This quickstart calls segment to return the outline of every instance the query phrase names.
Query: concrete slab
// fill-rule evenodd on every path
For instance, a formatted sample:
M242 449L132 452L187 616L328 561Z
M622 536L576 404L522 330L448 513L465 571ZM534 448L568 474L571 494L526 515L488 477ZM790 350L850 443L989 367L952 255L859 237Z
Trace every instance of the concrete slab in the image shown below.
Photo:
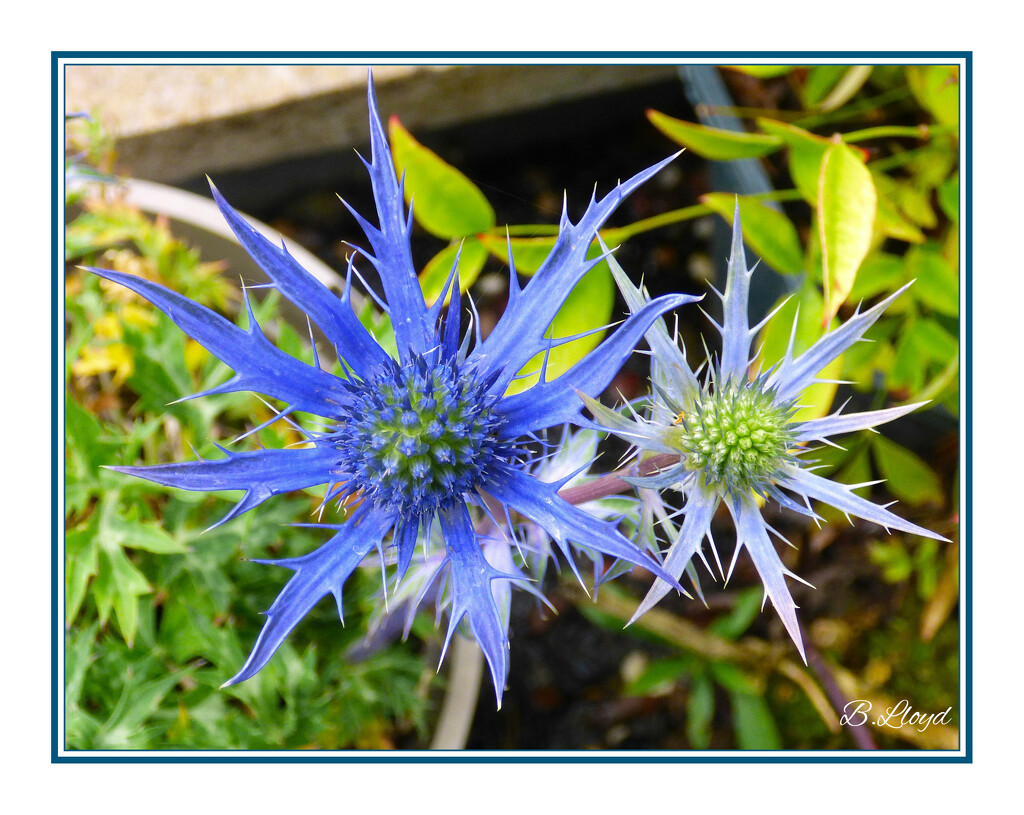
M365 101L366 67L337 65L176 66L172 65L68 65L65 76L67 110L87 110L100 117L118 139L119 164L137 178L174 182L218 171L237 170L363 144L368 141ZM459 66L380 66L373 68L382 116L399 111L404 124L412 130L444 127L662 80L674 76L673 66L631 65L467 65Z

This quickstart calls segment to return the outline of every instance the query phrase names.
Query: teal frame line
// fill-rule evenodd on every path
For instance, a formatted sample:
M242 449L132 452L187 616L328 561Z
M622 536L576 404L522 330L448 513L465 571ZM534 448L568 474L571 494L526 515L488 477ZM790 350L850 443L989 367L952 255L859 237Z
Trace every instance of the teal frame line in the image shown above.
M914 764L973 764L973 366L973 215L972 204L973 168L973 76L971 51L776 51L569 51L565 52L441 51L196 52L102 51L53 51L51 57L52 168L63 158L63 118L57 109L59 60L82 58L109 59L183 58L238 59L328 59L349 60L445 58L460 62L474 58L572 59L577 58L636 58L686 60L778 59L790 63L805 58L837 58L879 61L896 58L934 62L940 60L964 60L967 77L960 77L966 115L961 125L967 182L964 192L965 211L963 217L965 308L964 334L966 346L960 350L966 412L960 423L965 435L964 490L968 519L966 536L961 526L960 540L964 550L963 588L965 653L963 714L960 735L965 755L945 755L948 751L920 751L903 756L880 755L852 750L842 756L746 756L740 751L734 756L636 754L610 756L582 751L573 755L480 755L458 751L438 751L430 755L408 755L399 751L376 751L356 756L323 756L300 750L287 751L301 755L250 756L243 751L175 750L198 754L191 756L127 755L60 755L62 732L58 715L58 694L63 692L57 654L64 625L58 618L58 563L63 525L63 496L58 489L58 473L64 459L58 447L58 429L65 420L58 410L58 394L64 385L56 341L52 348L51 452L51 764L193 763L374 764L391 763L617 763L621 764L778 763L832 764L841 763ZM58 337L63 259L58 224L63 198L63 176L54 172L52 181L51 248L53 263L51 329Z

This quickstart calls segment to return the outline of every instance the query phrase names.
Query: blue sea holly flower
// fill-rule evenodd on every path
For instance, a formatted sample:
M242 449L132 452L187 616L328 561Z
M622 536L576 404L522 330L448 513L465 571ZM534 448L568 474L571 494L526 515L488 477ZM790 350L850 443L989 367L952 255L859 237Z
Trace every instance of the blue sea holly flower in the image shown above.
M262 237L213 188L213 196L236 237L278 290L316 323L335 348L346 375L337 376L285 354L265 338L246 299L248 330L174 292L136 276L96 269L89 271L129 288L161 309L185 332L234 370L234 377L201 395L245 390L263 393L285 404L277 418L300 410L326 418L329 424L316 431L303 430L307 443L303 448L228 452L221 459L114 469L164 485L198 491L241 490L245 493L221 524L282 492L327 484L325 502L338 499L354 509L324 545L303 557L257 561L290 568L294 573L267 613L266 623L246 663L227 686L255 676L297 624L326 594L333 594L341 615L343 584L361 561L376 549L381 563L393 559L397 582L407 571L418 541L426 543L438 525L443 536L450 605L445 649L463 618L487 657L499 704L508 669L508 621L496 604L497 586L526 583L523 573L488 562L470 506L479 507L489 533L514 511L543 527L571 565L574 546L644 566L674 584L653 558L626 539L611 522L595 518L558 497L561 482L545 483L531 476L523 444L544 429L574 420L582 406L576 393L598 394L605 388L656 318L666 311L694 300L686 295L667 296L638 309L609 338L560 377L540 382L524 392L506 397L508 386L530 360L564 341L544 337L569 292L598 261L585 257L597 231L625 196L664 167L673 156L641 172L599 200L594 196L576 225L563 210L558 236L549 256L524 288L519 286L510 250L510 286L507 309L484 340L478 322L460 338L461 308L455 261L447 286L452 300L443 316L445 294L427 308L409 250L412 216L404 210L402 184L396 177L370 78L368 88L372 160L366 162L378 214L377 227L347 206L367 236L371 249L358 251L379 273L398 350L393 359L358 320L350 305L352 262L345 292L338 298L298 265L288 252Z
M793 354L796 321L785 357L767 371L751 375L751 342L769 318L751 329L748 320L748 292L753 269L747 270L737 205L726 284L723 307L721 357L710 361L700 380L688 364L679 343L660 318L645 335L651 349L653 395L647 416L615 412L583 393L596 425L631 443L640 456L650 459L644 475L629 480L644 491L670 488L683 494L682 523L678 528L669 521L677 513L654 492L659 517L673 538L662 568L679 579L685 569L693 579L692 562L695 554L708 566L701 544L706 538L721 573L721 563L710 532L711 519L723 501L733 518L738 539L725 579L729 580L741 551L746 549L784 626L804 658L803 642L786 576L804 582L784 566L768 533L785 540L762 517L758 501L770 501L820 521L810 504L812 498L883 527L940 540L946 540L853 493L865 484L844 485L815 474L813 462L807 459L808 447L838 435L871 428L905 415L924 403L854 414L837 413L805 422L794 419L802 391L818 380L815 375L861 338L887 307L908 287L903 288L825 335L798 357ZM613 260L609 260L618 286L634 315L649 305L646 293L632 284ZM644 614L668 592L671 585L657 579L632 619Z

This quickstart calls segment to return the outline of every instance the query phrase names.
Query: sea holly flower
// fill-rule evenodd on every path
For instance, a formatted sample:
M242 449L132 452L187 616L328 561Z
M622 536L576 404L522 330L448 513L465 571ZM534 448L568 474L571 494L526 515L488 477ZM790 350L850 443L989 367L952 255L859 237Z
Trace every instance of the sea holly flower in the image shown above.
M595 417L594 425L624 438L647 463L644 475L629 480L645 491L672 489L683 494L681 527L670 523L675 511L653 492L654 513L673 538L662 566L680 580L684 569L692 576L695 554L708 566L701 546L706 538L721 573L721 563L710 532L711 519L724 501L735 523L737 542L725 579L730 578L742 549L748 552L764 585L765 600L770 599L803 658L804 648L786 576L804 582L784 566L768 533L786 540L762 518L758 501L770 501L820 521L810 504L812 499L884 527L940 540L946 540L853 493L866 484L844 485L817 475L807 447L842 434L872 428L905 415L924 403L853 414L838 412L822 418L801 422L794 418L803 390L818 380L815 375L857 341L907 286L826 334L802 354L794 357L795 321L785 356L767 371L751 374L752 340L770 317L751 329L748 318L748 292L753 269L747 269L737 205L724 295L716 291L723 303L720 358L710 359L701 378L692 370L678 341L670 335L662 318L645 335L651 349L653 394L648 415L642 416L628 406L628 415L607 408L585 393L581 395ZM609 262L618 286L634 315L650 303L645 292L633 286L612 258ZM644 614L668 592L671 585L657 579L632 619Z
M426 306L410 252L411 213L404 210L402 184L396 177L370 77L368 88L372 158L367 163L379 220L376 227L346 204L365 232L371 249L358 251L380 276L398 355L392 358L357 319L350 303L352 260L345 292L339 299L298 265L284 246L278 247L261 236L213 189L214 198L239 241L279 291L316 323L335 348L346 376L337 376L285 354L265 338L246 300L249 322L247 331L175 292L138 277L94 268L91 272L129 288L161 309L185 332L234 370L234 377L204 394L249 390L267 395L285 404L279 415L301 430L307 442L302 448L229 452L215 460L113 469L164 485L197 491L242 490L245 494L220 524L283 492L327 484L325 501L345 502L352 514L322 547L302 557L263 561L295 572L267 613L268 618L247 661L227 686L255 676L299 621L327 594L333 595L341 615L344 583L359 564L375 549L381 562L394 560L396 583L406 574L418 542L426 544L439 526L444 545L443 571L451 598L445 648L463 618L486 654L499 704L508 669L507 615L502 615L495 597L513 583L527 587L526 577L509 563L497 564L487 559L470 507L479 507L490 536L510 525L512 511L542 526L571 565L574 546L646 567L675 584L652 557L632 544L609 522L591 516L557 496L562 483L541 482L529 472L524 444L544 429L574 420L582 407L576 393L597 394L606 387L656 317L695 298L670 295L638 308L610 337L561 376L540 382L521 394L505 396L509 384L533 358L566 341L544 337L552 321L576 283L600 261L585 257L597 231L625 196L664 167L673 156L641 172L598 200L595 195L576 225L563 210L557 239L548 257L524 288L519 286L511 252L508 305L490 335L482 339L478 322L460 338L461 303L455 261L444 293L431 308ZM304 429L288 416L298 410L324 417L329 423L317 430ZM450 289L452 301L443 315L445 296Z

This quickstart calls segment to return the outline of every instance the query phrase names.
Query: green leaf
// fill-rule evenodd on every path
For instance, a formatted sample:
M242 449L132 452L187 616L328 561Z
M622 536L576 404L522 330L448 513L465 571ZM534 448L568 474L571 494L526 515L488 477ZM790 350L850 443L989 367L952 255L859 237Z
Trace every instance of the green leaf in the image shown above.
M930 502L940 504L943 500L943 491L938 477L924 461L912 452L881 435L873 434L871 438L871 445L875 460L890 492L901 500L915 506Z
M65 624L70 625L74 623L85 597L89 581L97 575L99 566L99 553L95 538L95 524L91 523L79 529L68 531L65 536Z
M875 227L880 235L915 244L923 243L927 240L923 232L900 213L889 196L882 194L878 200ZM880 179L877 175L876 182Z
M825 322L834 316L852 288L858 268L870 249L877 204L877 198L871 175L856 151L843 143L832 143L823 155L816 208L821 246L826 301Z
M913 571L913 562L903 543L900 538L891 538L881 541L871 541L868 551L870 560L877 566L882 569L882 576L885 581L891 583L899 583L908 579Z
M939 123L955 128L959 126L959 66L919 65L907 67L907 77L911 90L922 106L932 114Z
M729 693L733 717L733 727L739 748L746 750L777 750L782 748L781 738L770 709L764 699L759 696L740 693Z
M893 292L908 280L903 258L890 254L878 252L872 254L863 262L848 296L848 300L853 303L861 302L880 294Z
M786 75L793 71L797 66L787 65L730 65L722 67L757 78L772 78Z
M784 143L776 136L727 130L700 125L674 118L655 110L647 110L647 116L653 125L675 142L691 150L701 157L718 161L760 157L777 151Z
M97 577L93 585L93 592L102 623L108 620L112 608L116 615L123 638L129 646L133 643L138 626L138 598L151 592L151 587L142 574L128 559L123 549L116 547L103 549L100 553L100 565Z
M955 225L959 223L959 192L960 188L959 183L959 174L956 173L939 186L937 190L939 204L943 211Z
M708 626L709 630L729 640L734 640L741 636L750 626L759 614L761 607L763 592L759 587L740 592L731 611L728 616L717 619Z
M837 82L833 85L828 93L816 103L817 110L824 112L836 110L840 108L854 96L866 83L872 72L874 66L866 65L854 65L847 68Z
M824 333L822 326L823 301L815 285L809 279L803 287L782 306L766 325L759 338L760 350L755 368L759 364L766 370L784 357L788 345L794 320L798 317L793 349L794 357L804 352ZM824 416L831 406L837 386L833 383L822 382L813 384L804 390L798 401L802 406L794 416L794 421L805 421ZM825 367L818 377L824 379L838 379L843 364L841 356Z
M822 158L832 142L794 125L762 117L756 120L760 129L781 139L789 148L789 167L793 182L805 200L812 205L816 204L818 197L818 187Z
M573 290L553 320L549 333L555 338L570 336L591 330L609 323L614 305L616 290L611 272L606 261L602 261L585 275ZM551 349L548 361L546 379L551 380L568 370L601 342L605 332L601 331ZM539 381L540 372L544 362L544 354L540 353L528 362L520 373L529 375L512 381L507 392L508 395L525 391ZM601 250L595 244L588 253L588 257L597 257Z
M738 197L744 237L752 249L777 271L790 274L798 274L804 271L803 249L795 227L784 213L773 208L763 201L747 196ZM736 196L726 193L712 193L701 196L700 201L731 224Z
M689 742L696 749L706 749L710 746L712 733L712 724L715 708L714 686L710 679L703 675L698 675L693 681L687 701L687 708L686 731Z
M727 662L712 662L708 667L712 676L717 683L731 693L737 693L745 695L759 695L761 688L757 681L735 665Z
M463 242L454 243L443 249L428 262L420 274L419 279L427 304L432 305L439 296L451 272L456 256L459 258L458 276L460 291L465 292L475 281L484 267L488 254L487 248L475 237L466 237ZM446 303L451 297L450 291L446 298Z
M414 218L425 230L442 239L458 238L487 230L495 225L495 215L493 209L480 189L462 173L413 138L395 116L389 120L390 142L396 170L400 178L405 172L405 198L407 202L414 201L413 210Z
M812 109L820 105L830 92L842 78L847 71L849 66L843 65L814 65L807 68L807 76L801 94L802 103L805 109Z
M694 658L690 656L683 656L678 658L662 659L651 662L644 670L642 674L630 683L625 690L625 694L633 696L642 696L657 695L671 689L679 679L692 673L696 666Z
M942 314L954 317L959 317L959 280L955 269L945 259L938 247L930 244L920 247L913 247L906 255L906 263L907 277L916 280L910 291L913 297Z
M550 253L556 240L555 236L529 237L514 237L508 238L504 235L484 234L477 237L482 244L494 257L507 264L509 244L512 248L513 260L517 273L528 275L534 274Z

